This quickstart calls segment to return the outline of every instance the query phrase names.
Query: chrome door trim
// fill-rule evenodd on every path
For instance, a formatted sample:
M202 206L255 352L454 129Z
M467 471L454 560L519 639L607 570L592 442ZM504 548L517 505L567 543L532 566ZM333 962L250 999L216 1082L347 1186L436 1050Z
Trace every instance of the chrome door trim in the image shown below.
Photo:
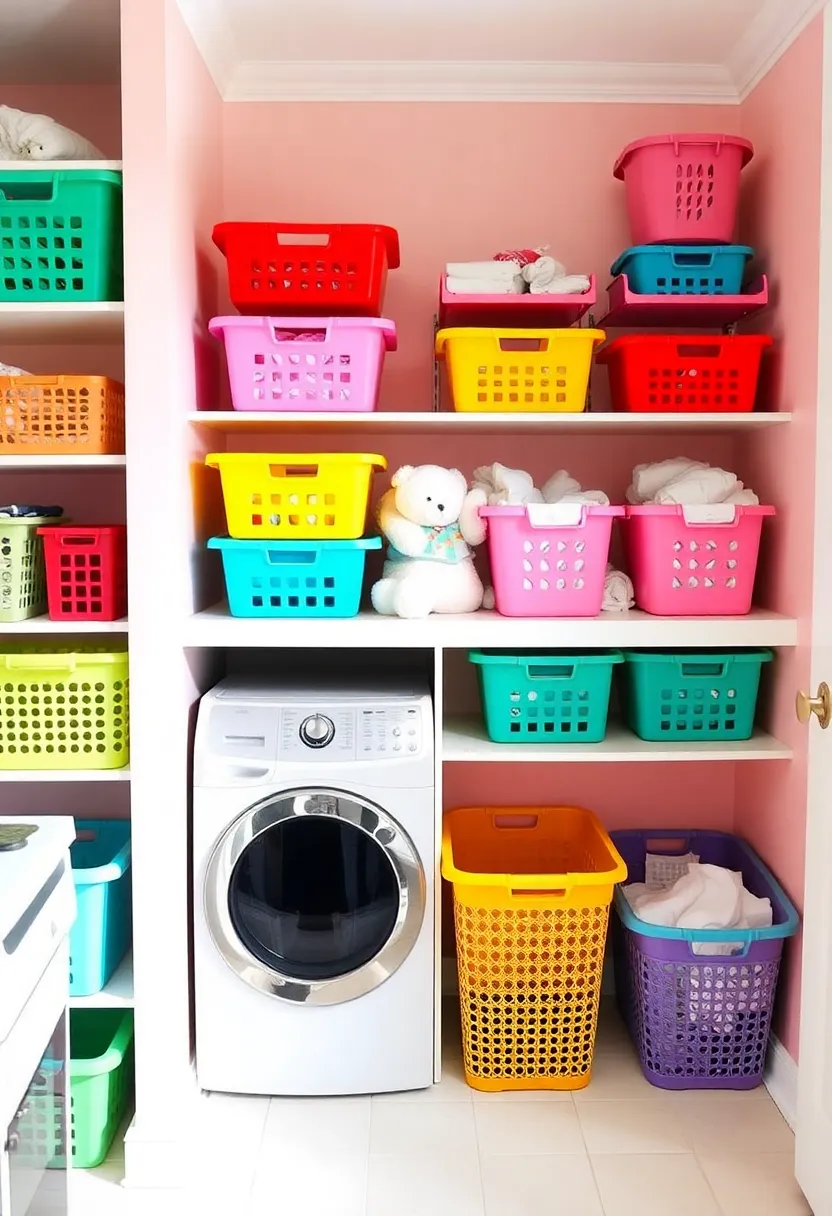
M223 960L238 977L260 992L291 1002L318 1006L337 1005L367 994L385 982L405 960L418 938L426 907L426 886L423 868L414 844L399 824L381 807L352 793L318 786L276 792L245 810L219 837L209 858L203 888L203 908L209 932ZM307 816L338 818L362 831L383 849L394 871L399 890L399 906L395 924L387 942L373 958L355 971L330 979L310 981L277 972L258 959L243 945L234 928L228 904L231 877L239 858L258 836L284 821Z

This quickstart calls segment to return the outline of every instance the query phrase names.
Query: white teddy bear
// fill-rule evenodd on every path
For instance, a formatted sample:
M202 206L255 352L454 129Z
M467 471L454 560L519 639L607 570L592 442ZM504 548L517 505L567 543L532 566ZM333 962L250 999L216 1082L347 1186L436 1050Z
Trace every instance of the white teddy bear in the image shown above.
M468 490L466 480L459 470L432 465L417 466L403 466L393 475L391 488L383 495L377 511L379 526L390 544L382 578L372 589L372 604L379 614L413 618L426 616L431 613L465 613L477 611L483 600L483 587L474 566L470 547L482 543L486 532L485 522L479 518L478 510L488 502L483 490Z

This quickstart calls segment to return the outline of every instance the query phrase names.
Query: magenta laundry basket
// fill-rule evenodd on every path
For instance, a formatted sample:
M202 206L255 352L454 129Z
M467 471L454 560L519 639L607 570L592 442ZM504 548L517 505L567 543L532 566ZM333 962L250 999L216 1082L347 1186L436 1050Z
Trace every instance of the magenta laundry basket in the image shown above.
M624 515L624 508L559 503L482 507L479 514L487 520L490 562L497 611L503 615L517 617L584 617L597 615L601 610L613 519Z
M233 406L237 411L366 412L376 409L385 353L396 349L396 327L392 321L374 318L354 317L320 318L225 316L210 320L209 332L224 341Z
M784 940L798 931L799 915L775 878L754 851L738 837L715 831L682 831L675 829L612 832L611 837L627 866L629 882L644 882L646 852L680 856L692 851L703 862L741 872L745 887L758 897L770 898L773 914L772 927L752 930L689 930L647 924L634 914L619 886L615 892L615 913L612 922L617 1004L637 1050L644 1075L652 1084L665 1089L751 1089L762 1083ZM707 947L728 941L740 947L732 954L706 953Z
M624 536L637 607L651 614L666 616L717 616L746 615L751 609L763 520L776 513L772 506L744 506L717 505L692 507L647 505L627 507Z
M753 144L736 136L712 134L667 134L647 137L631 144L621 153L614 167L614 177L625 182L630 226L633 245L660 243L731 243L736 226L741 170L753 157Z

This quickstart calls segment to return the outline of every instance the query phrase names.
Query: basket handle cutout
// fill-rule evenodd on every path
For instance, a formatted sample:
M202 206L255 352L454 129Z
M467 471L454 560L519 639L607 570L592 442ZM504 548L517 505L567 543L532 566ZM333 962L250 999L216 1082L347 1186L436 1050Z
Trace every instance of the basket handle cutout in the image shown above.
M319 334L323 335L323 341L328 341L330 328L312 323L304 325L300 324L282 324L270 319L269 324L273 342L277 345L288 342L297 342L296 338L289 339L278 337L278 332L296 335L302 333L306 335Z
M533 829L538 826L539 816L533 814L523 815L498 815L493 815L493 825L497 830L512 829Z
M681 671L683 676L695 677L699 676L706 677L717 677L725 674L727 663L681 663Z
M318 475L319 465L283 465L273 464L269 466L270 477L279 478L286 478L290 477L303 478L312 478Z
M536 896L564 898L567 893L565 888L558 889L556 888L511 888L511 895L514 897L523 897Z
M672 255L673 264L678 267L711 267L715 256L711 253L680 253L674 252Z
M540 678L571 679L575 671L575 664L563 664L561 665L531 665L527 667L527 675L533 679Z
M313 565L317 560L318 554L315 550L285 552L278 550L268 550L267 555L267 560L270 565Z
M498 342L500 351L535 352L539 352L548 350L549 342L548 338L530 338L508 337L499 337Z
M677 355L681 358L719 358L722 353L722 345L718 343L705 344L691 343L683 343L677 345Z
M644 841L645 852L685 855L690 849L690 837L681 836L673 838L649 838Z
M60 539L63 546L94 546L97 542L98 538L93 535L77 535L75 536L65 536Z
M48 201L54 199L55 181L45 182L5 182L0 178L0 197L8 202L25 201Z
M298 246L314 246L321 247L329 245L331 238L330 234L325 232L320 233L308 232L297 233L285 232L276 232L275 237L277 245Z

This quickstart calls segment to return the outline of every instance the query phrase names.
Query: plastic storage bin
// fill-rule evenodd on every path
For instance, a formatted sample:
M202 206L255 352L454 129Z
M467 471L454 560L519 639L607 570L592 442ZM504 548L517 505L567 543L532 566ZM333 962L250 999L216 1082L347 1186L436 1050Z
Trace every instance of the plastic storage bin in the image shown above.
M745 615L751 609L763 520L776 513L772 506L746 506L718 505L693 507L647 505L627 507L624 534L637 606L648 613L666 616Z
M208 548L221 551L230 612L233 617L264 618L345 618L355 616L359 610L364 573L366 552L381 549L381 538L300 543L292 542L243 541L219 537L208 540Z
M82 456L123 454L125 450L124 425L124 386L116 381L102 376L28 376L0 376L0 467L3 455L75 455Z
M678 741L747 740L752 736L762 666L774 657L770 650L757 650L701 652L690 650L672 653L657 651L624 651L625 713L629 726L640 738L650 741Z
M736 223L741 170L753 157L753 145L747 140L731 135L697 134L669 134L648 137L628 145L617 160L613 171L616 178L625 181L631 237L634 245L658 243L731 243Z
M497 612L507 616L536 617L595 616L601 609L613 519L624 515L624 508L588 506L584 504L534 504L526 506L497 506L480 508L480 514L487 520L489 552Z
M211 334L224 340L233 407L239 411L362 412L376 409L385 352L396 349L395 323L375 318L321 318L319 325L309 319L265 317L217 317L208 324Z
M469 661L476 665L487 733L497 743L593 743L602 741L605 735L614 665L624 662L621 652L615 650L528 652L474 651L468 652Z
M461 808L444 814L441 874L453 883L453 891L465 1074L470 1087L484 1091L583 1088L590 1082L609 911L614 884L626 878L624 863L597 818L588 811L572 807L488 808Z
M105 170L0 170L0 243L3 269L0 275L0 302L57 302L114 301L123 299L122 216L122 174Z
M615 892L614 949L617 1001L638 1052L643 1073L652 1084L665 1089L751 1089L762 1083L784 939L796 933L799 914L764 863L742 839L720 832L665 830L613 832L611 838L625 860L631 882L644 881L646 852L678 857L692 851L703 862L741 872L744 884L754 895L771 899L774 924L768 929L691 930L649 925L634 914L620 889ZM740 948L726 955L727 942Z
M229 535L236 539L325 540L352 540L360 538L364 531L374 469L386 469L386 460L380 455L361 453L251 453L207 454L206 465L220 470Z
M115 621L125 617L127 612L127 542L125 525L110 526L41 528L46 566L49 614L52 620L88 620Z
M770 335L649 335L633 334L616 339L598 353L598 363L608 365L613 409L630 412L716 413L729 412L748 412L754 409L762 353L772 346Z
M230 296L235 307L244 315L379 316L382 310L388 270L397 268L400 260L398 234L392 227L369 224L296 224L253 222L226 222L214 226L213 241L227 258Z
M611 267L611 274L615 277L626 273L631 291L645 295L737 295L741 293L747 262L754 256L753 248L746 246L700 246L643 245L631 248L624 252Z
M458 328L441 330L436 334L435 348L437 357L446 359L454 409L465 412L581 412L585 409L593 349L606 336L601 330L583 328L563 329L526 329Z
M94 770L123 768L129 759L128 677L127 649L81 644L54 645L12 644L5 642L0 650L0 770Z
M132 1010L81 1010L70 1010L70 1052L72 1164L74 1168L94 1168L104 1160L127 1109L134 1088L134 1031Z
M132 927L130 825L128 821L76 820L76 839L70 849L78 912L70 937L70 996L88 996L98 993L105 986L123 958L130 944Z
M59 522L58 518L40 517L2 517L0 521L0 624L17 622L43 614L47 606L46 573L44 558L42 533L48 526Z

